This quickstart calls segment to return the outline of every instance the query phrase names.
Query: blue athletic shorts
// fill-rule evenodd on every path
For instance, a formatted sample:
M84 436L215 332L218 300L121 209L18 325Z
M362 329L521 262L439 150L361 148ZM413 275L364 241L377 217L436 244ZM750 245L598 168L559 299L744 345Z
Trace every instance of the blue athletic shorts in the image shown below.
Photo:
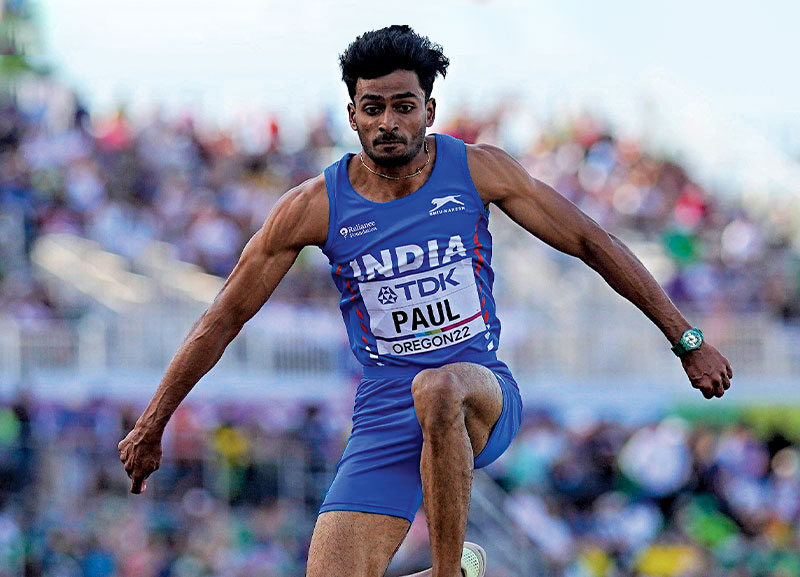
M422 501L420 462L422 443L422 432L415 412L411 390L411 382L416 373L406 368L394 370L388 367L380 367L380 379L367 369L359 385L356 396L352 431L336 470L336 475L325 497L320 513L334 510L357 511L402 517L412 521ZM508 367L499 360L479 363L493 371L502 389L503 399L502 411L490 434L487 444L474 461L475 469L485 467L498 458L508 447L517 433L521 424L522 404L518 387Z

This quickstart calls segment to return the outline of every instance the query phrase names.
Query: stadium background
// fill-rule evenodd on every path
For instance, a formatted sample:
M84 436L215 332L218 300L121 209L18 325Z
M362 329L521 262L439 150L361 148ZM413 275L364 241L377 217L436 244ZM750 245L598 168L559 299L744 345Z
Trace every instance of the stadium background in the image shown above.
M164 462L143 496L131 496L115 449L150 397L179 341L210 300L279 195L357 145L344 123L342 94L328 95L326 105L284 114L279 102L228 109L178 104L174 93L123 93L105 101L91 79L65 73L47 38L60 23L41 24L64 7L2 1L0 83L0 576L300 576L314 516L347 435L358 370L349 354L326 261L318 250L306 250L267 306L249 323L214 370L196 387L167 428ZM583 265L540 245L493 211L498 302L504 326L501 353L517 374L526 408L523 429L509 452L475 480L469 535L490 552L490 576L800 576L800 409L800 259L797 107L778 105L761 125L721 121L711 112L729 105L722 98L703 105L659 80L660 101L602 108L573 91L538 101L510 81L476 101L457 77L436 84L446 95L433 130L505 146L537 177L551 184L633 248L689 318L730 358L737 377L724 400L704 401L692 390L659 332ZM389 573L397 575L427 566L427 536L421 511ZM515 5L488 3L492 26ZM434 24L416 28L438 41ZM325 59L334 71L339 42Z

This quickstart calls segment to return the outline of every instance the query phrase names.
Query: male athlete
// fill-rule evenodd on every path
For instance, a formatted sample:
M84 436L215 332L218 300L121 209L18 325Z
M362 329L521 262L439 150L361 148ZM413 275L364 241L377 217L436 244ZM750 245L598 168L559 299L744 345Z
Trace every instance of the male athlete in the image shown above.
M492 295L491 238L488 229L489 204L496 204L519 225L554 248L581 259L650 318L672 344L690 380L708 398L723 396L733 374L727 360L692 328L637 258L621 243L554 190L530 176L511 156L495 146L469 144L442 134L425 135L434 120L436 102L430 95L436 74L445 76L449 62L439 47L406 26L393 26L358 36L340 58L343 79L349 90L348 118L364 149L357 154L348 153L318 176L285 193L249 244L215 300L194 326L169 365L152 401L119 447L133 493L143 492L146 478L160 466L162 433L172 413L198 380L211 369L248 319L262 307L304 246L317 245L328 256L352 350L364 368L356 398L352 432L314 529L307 567L308 577L376 577L383 574L405 535L420 504L424 501L432 549L433 567L417 576L474 577L485 574L485 555L479 547L464 543L473 469L487 466L506 450L520 426L522 406L517 386L507 366L496 357L500 328Z

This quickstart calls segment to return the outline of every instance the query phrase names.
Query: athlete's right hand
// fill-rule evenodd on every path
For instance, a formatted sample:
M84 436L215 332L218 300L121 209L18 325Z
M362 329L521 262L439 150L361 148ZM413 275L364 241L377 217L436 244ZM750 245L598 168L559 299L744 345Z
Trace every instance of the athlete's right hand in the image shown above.
M130 491L135 494L139 494L145 491L147 477L159 468L162 455L161 441L160 436L154 436L147 431L137 426L117 445L120 453L120 459L128 476L132 481Z

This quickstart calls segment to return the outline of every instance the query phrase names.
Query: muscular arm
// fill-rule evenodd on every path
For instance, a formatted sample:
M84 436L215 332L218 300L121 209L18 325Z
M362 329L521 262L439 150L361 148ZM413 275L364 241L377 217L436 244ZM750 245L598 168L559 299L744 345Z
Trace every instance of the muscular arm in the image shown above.
M535 179L512 157L501 149L488 145L468 146L468 164L476 187L484 201L495 203L513 220L532 234L558 250L580 259L599 273L614 290L637 306L662 332L671 344L677 342L690 325L649 272L635 256L618 238L607 232L566 198L547 185ZM716 353L724 364L723 377L703 363L702 373L722 386L732 374L727 361L710 345L704 344L701 348L681 357L686 369L687 360L704 356L696 354L701 350ZM700 374L688 374L694 385L695 377L700 380Z
M121 457L133 479L133 492L139 492L136 479L141 483L158 465L160 458L160 440L167 423L180 403L194 386L219 360L227 346L240 331L245 323L263 306L295 260L300 250L307 245L323 245L327 237L328 215L328 204L324 178L320 176L304 183L283 195L273 209L262 227L247 243L237 264L213 302L195 323L170 362L152 399L138 420L134 429L120 444ZM154 468L140 462L158 453ZM142 451L137 455L138 446L159 446L159 451Z
M637 306L662 332L671 343L675 343L690 326L649 272L628 248L613 235L607 232L566 198L547 185L535 179L512 157L497 147L478 145L469 149L469 165L476 187L485 201L494 203L519 225L557 250L578 258L599 273L614 290Z

